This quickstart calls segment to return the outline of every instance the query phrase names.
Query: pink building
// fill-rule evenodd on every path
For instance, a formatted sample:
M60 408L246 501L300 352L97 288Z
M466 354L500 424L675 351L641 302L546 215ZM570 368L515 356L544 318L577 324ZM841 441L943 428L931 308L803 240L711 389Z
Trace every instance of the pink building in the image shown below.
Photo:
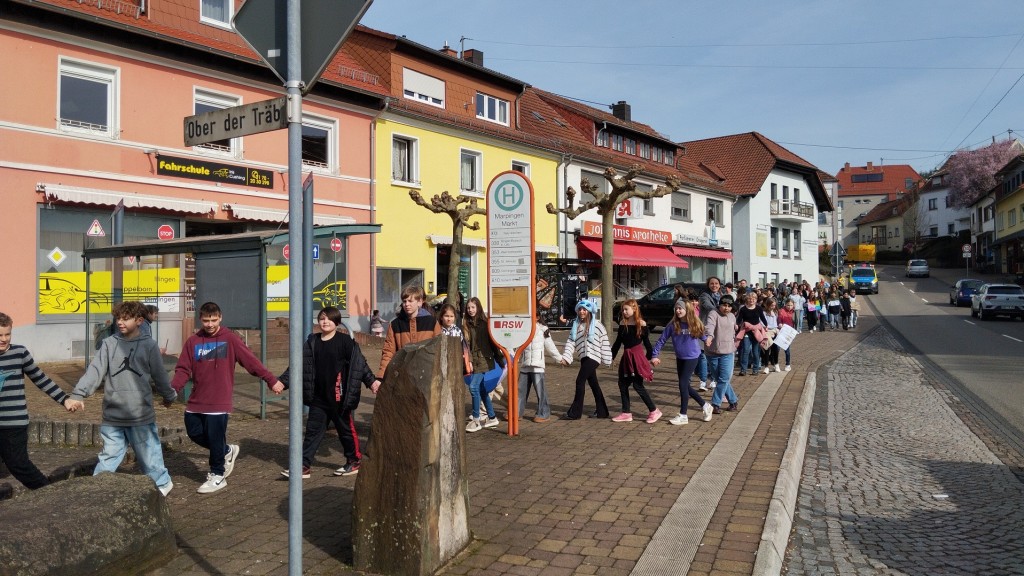
M86 296L83 248L111 245L113 209L121 201L125 206L124 242L287 229L287 132L283 130L185 147L183 119L194 114L282 97L280 82L228 27L231 1L217 11L218 2L120 0L96 4L96 0L9 1L0 17L0 71L6 80L0 94L0 197L3 201L4 226L0 230L0 267L5 270L0 309L14 317L16 341L30 346L38 360L59 360L83 356L87 299L93 325L107 319L114 261L92 261L91 294ZM319 225L374 222L373 125L387 91L343 52L338 54L303 105L303 165L315 184L314 222ZM175 353L193 316L190 295L194 289L190 259L175 255L122 260L124 298L135 297L160 305L159 340ZM322 263L315 266L314 289L329 293L357 326L373 309L372 235L349 236L339 253L322 246ZM268 252L269 314L286 316L287 266L281 252ZM226 325L231 325L231 302L223 302Z

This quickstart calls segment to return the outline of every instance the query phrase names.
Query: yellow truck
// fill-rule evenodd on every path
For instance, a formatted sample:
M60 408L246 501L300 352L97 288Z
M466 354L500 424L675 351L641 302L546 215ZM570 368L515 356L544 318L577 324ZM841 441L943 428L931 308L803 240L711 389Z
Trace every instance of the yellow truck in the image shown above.
M847 250L846 261L850 263L874 263L876 259L876 246L873 244L854 244L849 246Z

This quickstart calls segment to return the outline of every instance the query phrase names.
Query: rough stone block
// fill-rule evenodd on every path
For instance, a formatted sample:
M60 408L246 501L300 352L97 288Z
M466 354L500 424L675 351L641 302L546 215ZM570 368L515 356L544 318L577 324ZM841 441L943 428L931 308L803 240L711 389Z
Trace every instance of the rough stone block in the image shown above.
M393 575L430 575L461 551L470 541L468 522L468 485L466 473L464 418L467 401L462 375L463 363L459 341L452 337L440 336L420 344L405 346L391 361L383 385L376 399L371 426L372 432L356 483L353 501L353 541L354 565L357 570Z
M98 476L74 477L0 503L0 576L30 576L40 574L86 574L100 576L115 576L146 573L165 564L176 555L176 543L168 504L147 476L119 474L102 474Z

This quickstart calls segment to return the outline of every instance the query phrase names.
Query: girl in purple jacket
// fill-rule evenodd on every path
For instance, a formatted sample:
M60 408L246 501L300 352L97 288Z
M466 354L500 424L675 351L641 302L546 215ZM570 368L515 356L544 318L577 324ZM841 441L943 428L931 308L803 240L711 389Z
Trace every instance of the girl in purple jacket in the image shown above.
M675 351L680 399L680 413L668 421L674 425L688 424L688 399L693 398L701 408L704 421L710 421L712 416L712 406L703 400L698 393L690 384L690 380L696 366L706 338L703 325L694 308L694 303L679 299L675 303L673 319L664 329L652 352L652 364L656 366L660 365L659 353L670 337Z

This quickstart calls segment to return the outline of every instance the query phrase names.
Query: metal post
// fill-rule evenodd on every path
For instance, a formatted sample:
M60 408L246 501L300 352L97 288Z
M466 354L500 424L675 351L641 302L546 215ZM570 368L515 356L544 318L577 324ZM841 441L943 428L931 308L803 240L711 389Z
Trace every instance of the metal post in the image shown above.
M305 322L302 303L304 299L302 280L305 261L311 256L310 249L304 242L302 231L304 220L302 205L301 142L302 133L301 58L301 19L300 0L288 0L286 21L287 69L288 125L288 186L289 208L289 239L291 254L289 277L289 364L290 368L289 409L289 510L288 514L289 532L289 576L301 576L302 572L302 425L302 401L303 379L302 351Z
M306 251L302 258L304 262L302 280L303 333L309 328L312 318L313 267L314 263L312 256L314 212L313 205L313 191L312 174L302 186L303 214L304 218L302 226L303 241Z

